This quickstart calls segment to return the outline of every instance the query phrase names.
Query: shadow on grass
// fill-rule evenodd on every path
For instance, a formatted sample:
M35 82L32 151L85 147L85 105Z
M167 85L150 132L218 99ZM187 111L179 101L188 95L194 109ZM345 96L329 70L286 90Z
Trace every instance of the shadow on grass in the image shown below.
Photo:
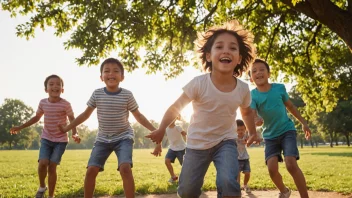
M325 153L311 153L311 155L326 155L331 156L346 157L352 157L352 152L343 152L345 153L340 152L336 153L338 152L330 152L332 153L328 152L323 152Z

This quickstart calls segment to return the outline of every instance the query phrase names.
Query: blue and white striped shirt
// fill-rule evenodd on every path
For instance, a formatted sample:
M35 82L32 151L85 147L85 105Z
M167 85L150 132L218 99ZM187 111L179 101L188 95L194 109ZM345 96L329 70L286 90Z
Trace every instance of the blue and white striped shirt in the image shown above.
M122 88L117 92L113 93L107 91L105 87L104 88L96 89L93 93L90 99L87 103L87 105L93 108L97 108L97 114L99 125L96 141L109 143L118 141L124 139L133 139L134 137L133 130L128 120L129 113L138 109L138 105L131 91Z

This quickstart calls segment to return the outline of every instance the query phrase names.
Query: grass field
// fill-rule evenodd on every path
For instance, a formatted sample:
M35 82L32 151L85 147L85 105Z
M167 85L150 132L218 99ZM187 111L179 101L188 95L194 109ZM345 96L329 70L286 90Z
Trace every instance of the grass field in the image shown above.
M306 177L307 183L309 190L323 191L333 191L348 194L352 194L352 148L343 147L339 146L334 148L308 148L300 149L301 158L298 162ZM0 151L0 197L33 197L38 187L37 164L38 151ZM169 193L176 192L177 186L168 184L169 175L165 166L163 157L156 158L150 154L151 149L147 150L134 150L133 160L134 164L133 172L136 185L136 190L138 194L150 194ZM58 180L56 190L56 197L83 197L83 184L86 168L85 169L91 150L67 150L64 155L60 166L58 166ZM95 195L118 195L123 194L122 182L119 174L116 170L117 166L117 161L116 157L113 153L108 160L104 171L98 175ZM264 156L263 148L250 148L249 151L252 171L249 185L255 190L271 189L275 188L269 177L264 161ZM203 191L216 190L215 181L216 172L212 164L207 173L203 187ZM285 184L291 188L296 189L292 179L285 169L284 164L280 164L280 171L283 176ZM180 172L180 166L177 162L174 167L177 174ZM163 149L164 156L167 149Z

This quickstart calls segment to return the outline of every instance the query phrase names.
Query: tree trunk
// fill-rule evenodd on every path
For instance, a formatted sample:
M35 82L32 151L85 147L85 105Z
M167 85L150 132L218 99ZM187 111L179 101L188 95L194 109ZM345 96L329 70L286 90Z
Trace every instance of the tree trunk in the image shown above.
M348 147L350 147L349 133L350 132L346 132L345 135Z
M314 141L313 143L312 139L310 139L310 143L312 148L314 148Z
M332 149L333 145L333 134L334 133L330 132L330 146Z
M338 136L336 131L334 134L335 145L338 146L339 145L338 142Z
M302 150L303 148L303 140L304 142L303 138L300 139L301 145Z
M282 2L298 12L302 13L311 18L318 21L323 24L327 26L330 30L334 32L346 43L352 53L352 24L351 26L352 18L352 7L349 0L347 11L340 8L333 3L329 0L311 0L301 1L295 5L293 5L291 0L282 0Z

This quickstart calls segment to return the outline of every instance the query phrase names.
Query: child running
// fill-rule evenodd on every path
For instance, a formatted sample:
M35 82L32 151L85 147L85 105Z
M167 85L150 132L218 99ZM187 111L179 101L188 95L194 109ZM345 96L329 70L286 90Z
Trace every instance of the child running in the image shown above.
M262 132L265 144L265 159L271 179L280 191L279 198L288 198L292 191L284 185L281 175L278 170L278 163L283 161L281 154L283 152L285 164L288 171L291 175L302 198L307 198L308 195L305 178L301 170L298 166L297 161L299 158L299 152L297 146L296 137L297 133L294 124L290 118L288 117L286 109L302 124L302 129L305 133L305 136L307 140L311 137L311 132L305 120L290 100L284 85L275 83L269 83L270 71L269 65L264 61L260 59L256 59L251 68L250 72L251 80L257 87L251 91L252 99L251 108L255 110L264 122Z
M201 188L203 184L205 175L211 162L213 162L217 171L216 181L218 197L241 197L241 192L240 187L236 179L239 171L238 166L238 157L235 139L236 137L236 110L240 108L242 115L250 134L247 144L248 146L257 140L257 136L254 121L254 116L250 106L251 98L248 84L245 83L238 78L244 72L245 72L254 59L254 55L253 37L251 33L243 28L237 21L231 21L220 27L214 26L204 33L198 34L198 38L196 42L196 48L200 55L204 70L210 72L192 79L183 89L183 93L167 110L158 129L146 136L156 143L160 143L164 136L166 128L170 125L185 106L191 102L193 106L193 113L188 130L187 141L187 146L179 180L178 195L183 198L198 197L201 195Z
M182 166L184 154L185 154L186 142L186 133L180 126L176 125L175 124L176 120L180 120L180 114L166 129L166 134L169 141L169 148L167 153L165 157L165 164L169 172L171 177L168 182L173 183L174 183L178 180L178 176L174 173L174 171L173 167L171 163L174 163L175 159L177 158L181 166ZM160 156L162 151L162 147L161 144L157 144L153 152L151 153L155 156Z
M43 198L47 189L45 182L46 176L48 175L49 198L54 197L55 188L57 179L57 174L56 169L60 162L68 143L68 133L62 133L57 126L57 123L61 123L66 124L68 116L70 121L74 120L74 114L71 106L69 102L59 96L64 92L64 82L58 75L49 75L44 82L45 92L48 93L49 97L41 100L40 102L35 116L25 123L20 126L15 126L10 129L10 134L17 134L21 130L38 122L44 114L44 125L40 141L41 143L39 152L38 167L38 173L40 186L35 196L37 198ZM72 128L72 138L78 143L81 141L77 134L76 128Z
M246 148L247 138L248 140L248 135L246 132L246 127L243 121L239 119L237 121L236 119L237 129L237 145L238 155L239 171L237 179L238 183L240 184L241 171L244 175L244 181L243 190L247 193L251 193L251 190L248 184L250 177L250 173L251 169L250 168L249 155Z
M139 123L151 131L156 130L153 126L138 109L138 105L131 91L120 87L120 83L124 80L124 69L122 63L118 60L114 58L108 58L100 66L101 79L107 86L95 90L87 103L87 109L67 126L60 126L60 131L65 132L82 123L89 118L96 107L99 125L97 136L88 164L86 174L84 186L84 197L89 198L93 197L95 186L97 176L99 172L104 170L104 165L110 154L114 151L118 159L118 170L122 178L125 197L130 198L134 197L135 186L131 168L133 167L132 158L133 143L134 135L133 130L128 121L130 111Z

